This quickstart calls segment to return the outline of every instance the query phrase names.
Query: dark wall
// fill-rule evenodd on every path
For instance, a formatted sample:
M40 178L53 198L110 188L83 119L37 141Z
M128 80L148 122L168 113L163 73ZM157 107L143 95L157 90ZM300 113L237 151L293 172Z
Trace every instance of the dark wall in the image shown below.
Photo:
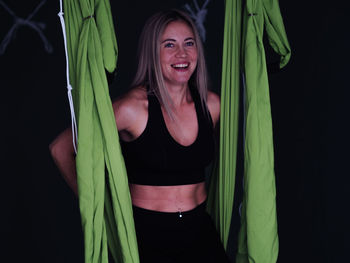
M346 195L349 184L349 171L347 163L349 139L347 100L349 96L348 67L349 54L346 50L350 43L350 38L345 25L346 18L345 7L340 4L332 5L314 1L308 1L299 6L291 2L281 1L281 9L292 50L292 58L287 68L279 73L270 76L275 147L280 243L280 262L345 262L345 253L350 247L349 241L346 237L349 233L349 215L345 212L349 199Z
M293 1L281 1L280 5L292 51L292 59L285 69L270 74L270 85L275 145L275 158L280 249L279 262L345 262L345 253L349 248L349 217L346 213L348 199L346 190L349 186L348 151L348 87L349 35L346 26L346 9L340 5L323 5L315 1L309 1L298 7ZM83 262L83 241L77 200L64 182L49 155L48 145L70 122L68 102L66 97L65 64L62 35L58 17L59 1L47 1L33 17L31 21L44 23L46 27L41 29L45 40L29 25L20 26L0 58L2 130L3 138L2 148L1 215L1 233L4 255L12 258L10 262ZM119 49L118 70L111 88L111 95L113 99L127 89L135 71L137 41L144 21L156 11L172 7L180 7L193 1L160 1L151 5L146 1L111 1ZM206 23L207 33L205 46L212 87L219 93L220 82L223 15L224 1L213 1L209 3ZM4 6L3 2L19 17L25 18L43 1L37 0L18 1L0 0L0 46L15 21ZM272 62L275 58L268 48L268 60Z

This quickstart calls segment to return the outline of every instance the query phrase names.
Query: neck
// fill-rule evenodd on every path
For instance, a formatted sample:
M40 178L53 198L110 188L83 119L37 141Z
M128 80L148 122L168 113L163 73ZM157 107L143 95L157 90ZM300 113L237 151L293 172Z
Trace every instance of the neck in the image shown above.
M173 106L175 109L179 107L185 103L189 103L187 102L191 101L191 96L189 88L188 83L181 85L175 85L177 86L171 85L167 85L166 87L168 91L170 97L172 101Z

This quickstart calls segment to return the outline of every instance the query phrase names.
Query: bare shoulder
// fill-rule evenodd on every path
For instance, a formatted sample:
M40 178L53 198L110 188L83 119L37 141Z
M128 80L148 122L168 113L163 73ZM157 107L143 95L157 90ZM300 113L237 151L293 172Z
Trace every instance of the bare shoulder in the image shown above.
M207 101L207 105L213 121L214 125L216 125L219 119L220 115L220 97L215 93L211 91L208 91Z
M128 130L132 133L133 128L134 130L133 124L142 122L143 118L147 119L147 113L148 105L147 94L146 90L142 87L138 87L131 90L124 95L116 99L113 103L113 108L116 120L117 127L119 132L124 130Z

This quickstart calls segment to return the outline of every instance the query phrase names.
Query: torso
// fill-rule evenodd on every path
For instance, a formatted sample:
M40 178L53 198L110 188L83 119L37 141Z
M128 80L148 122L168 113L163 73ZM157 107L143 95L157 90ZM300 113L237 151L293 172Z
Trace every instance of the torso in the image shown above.
M134 184L129 185L133 205L147 209L152 210L164 212L182 212L186 211L191 210L199 205L205 201L207 196L204 182L188 185L166 186L153 186Z
M204 181L192 184L159 186L152 185L130 184L130 189L132 201L134 205L142 208L164 212L174 212L191 210L207 199ZM148 102L146 90L142 89L134 89L125 96L114 103L114 107L120 138L125 141L131 141L135 140L142 134L146 127L148 119ZM169 134L176 143L185 147L190 146L196 141L199 132L198 129L197 115L193 101L189 100L177 109L176 115L178 123L173 123L162 107L162 112L165 124ZM208 100L208 107L214 123L217 122L219 113L219 103L216 95L210 94ZM212 104L210 100L215 100ZM218 105L210 105L217 103Z

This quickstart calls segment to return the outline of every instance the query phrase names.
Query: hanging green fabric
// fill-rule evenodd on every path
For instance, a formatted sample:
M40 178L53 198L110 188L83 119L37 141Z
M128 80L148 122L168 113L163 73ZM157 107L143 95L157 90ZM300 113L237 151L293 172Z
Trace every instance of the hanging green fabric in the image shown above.
M118 140L118 134L115 123L115 119L107 84L105 69L111 72L115 69L117 57L117 46L111 14L109 0L65 0L64 5L67 40L70 68L70 77L73 89L73 96L78 128L78 149L76 159L79 201L84 236L85 256L85 263L101 263L108 262L108 251L107 240L114 260L118 263L126 262L135 263L139 262L136 237L133 219L131 201L124 162ZM106 166L108 173L107 177L105 171Z
M219 159L214 168L210 183L208 197L208 210L212 217L220 234L223 245L226 249L229 235L232 214L236 169L238 127L238 123L240 75L240 54L241 32L241 20L242 0L225 0L225 12L224 33L222 67L221 96L220 131L220 138Z
M245 116L246 124L245 128L244 157L244 193L241 214L241 225L238 248L237 263L272 263L277 261L278 251L277 218L276 213L274 163L272 126L268 80L263 38L265 28L269 42L273 49L281 56L280 67L285 66L288 62L291 54L277 0L247 0L243 13L242 57L246 96L245 101Z

